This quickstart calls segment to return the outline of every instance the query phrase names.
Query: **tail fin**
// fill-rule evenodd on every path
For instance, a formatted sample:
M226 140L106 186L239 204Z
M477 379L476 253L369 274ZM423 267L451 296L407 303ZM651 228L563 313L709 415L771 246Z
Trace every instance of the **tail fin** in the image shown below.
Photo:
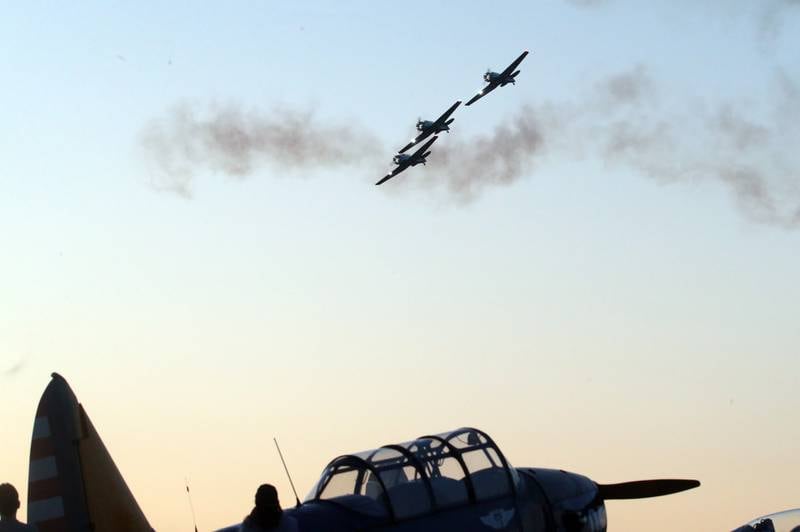
M28 494L28 522L37 526L40 532L151 532L152 530L86 413L64 378L55 373L40 400L35 419L31 447Z

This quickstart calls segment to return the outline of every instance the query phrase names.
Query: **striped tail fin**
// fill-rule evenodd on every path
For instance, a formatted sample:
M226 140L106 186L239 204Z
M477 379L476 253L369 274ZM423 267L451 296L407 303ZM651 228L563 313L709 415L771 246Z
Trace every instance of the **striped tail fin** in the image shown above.
M37 526L40 532L152 532L151 528L86 413L67 383L60 375L54 373L40 400L35 418L31 447L28 492L28 522Z

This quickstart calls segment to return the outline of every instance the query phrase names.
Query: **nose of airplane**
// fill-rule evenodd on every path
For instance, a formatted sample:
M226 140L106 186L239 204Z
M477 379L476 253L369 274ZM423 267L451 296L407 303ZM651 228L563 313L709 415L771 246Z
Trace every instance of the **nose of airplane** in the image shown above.
M523 480L534 488L529 491L536 494L539 489L543 493L551 512L560 522L569 522L584 523L583 528L574 528L578 530L606 530L606 517L604 503L608 500L637 499L656 497L682 492L700 486L700 481L687 479L661 479L634 481L615 484L599 484L582 475L559 470L536 468L517 468Z

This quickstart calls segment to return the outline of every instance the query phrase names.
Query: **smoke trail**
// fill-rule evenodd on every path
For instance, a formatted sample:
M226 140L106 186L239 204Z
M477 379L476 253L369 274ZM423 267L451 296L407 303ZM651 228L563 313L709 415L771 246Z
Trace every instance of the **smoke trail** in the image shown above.
M762 41L773 41L781 34L784 24L784 20L791 8L800 8L800 0L768 0L761 3L761 11L758 26L758 36Z
M489 134L462 141L445 137L433 146L427 171L411 170L397 178L423 189L444 189L449 197L463 203L476 198L485 187L510 184L532 173L540 159L551 156L573 158L589 155L601 158L611 167L627 167L663 183L690 183L710 180L718 182L730 190L745 213L755 221L791 228L800 226L800 156L794 148L800 141L800 88L783 72L776 73L775 96L762 108L722 103L709 111L691 102L683 102L684 108L664 105L655 81L644 66L640 65L595 84L589 94L575 102L524 106L513 118L502 123Z
M9 368L3 371L2 374L5 377L12 377L16 375L23 370L26 364L25 360L21 360L16 363Z
M691 101L669 105L663 103L659 85L642 64L596 83L577 101L527 105L489 133L460 141L457 135L443 137L435 144L427 171L412 168L397 178L410 187L444 191L448 197L462 203L475 199L486 187L510 184L532 173L542 157L599 157L610 166L625 166L664 183L716 180L730 190L745 213L757 221L791 228L800 226L800 154L793 148L800 143L800 87L781 70L775 74L775 96L760 106L722 103L710 109ZM235 177L247 176L264 163L291 174L312 169L361 164L380 169L382 150L374 134L353 126L329 126L316 123L312 114L282 109L268 115L245 113L233 106L214 109L203 119L187 105L174 110L166 119L148 125L141 141L162 175L156 186L190 196L195 172L205 169Z
M755 36L760 46L766 49L781 36L788 17L800 13L800 9L791 10L795 8L800 8L800 0L761 0L754 2L747 0L729 0L721 2L684 3L688 6L698 9L710 9L710 16L743 16L753 21ZM574 7L587 9L596 8L613 4L614 0L563 0ZM676 2L670 2L673 6L688 12L690 11ZM643 5L650 9L654 7L654 1ZM665 1L662 5L669 5Z
M792 147L800 141L800 91L795 83L780 71L776 74L775 95L765 106L746 106L723 103L708 111L701 111L699 105L688 105L686 109L665 108L659 101L655 84L643 68L625 75L627 82L622 84L642 88L635 92L636 96L617 101L616 106L606 103L583 115L592 125L579 124L571 134L600 142L602 155L609 164L626 164L649 176L666 182L716 180L730 189L745 212L757 221L789 227L800 226L800 158ZM615 77L607 85L611 94L613 86L619 86L620 77Z
M463 141L447 138L440 139L432 148L431 167L429 172L409 172L408 182L420 188L444 187L452 198L460 202L467 202L476 198L484 187L510 184L531 171L534 166L535 159L545 148L545 133L548 129L545 112L526 105L516 117L497 126L492 133Z
M374 136L352 125L325 125L317 123L312 113L288 109L277 109L266 115L256 112L243 112L236 106L214 107L204 118L191 106L183 105L172 110L165 119L151 122L142 134L141 142L147 156L155 164L157 176L153 178L155 188L170 190L186 197L191 197L194 177L199 171L208 170L240 178L250 175L259 166L264 164L289 172L351 165L368 160L379 152L379 145Z

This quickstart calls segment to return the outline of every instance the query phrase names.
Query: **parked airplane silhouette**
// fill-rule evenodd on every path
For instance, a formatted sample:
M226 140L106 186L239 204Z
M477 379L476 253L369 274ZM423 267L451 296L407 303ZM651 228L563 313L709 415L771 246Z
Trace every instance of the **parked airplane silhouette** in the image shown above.
M493 72L488 69L483 78L487 84L464 105L469 106L498 87L503 87L509 84L515 84L515 78L521 71L515 70L527 55L530 53L526 50L505 69L500 73Z
M299 532L347 532L377 530L388 532L435 532L454 530L462 532L506 531L511 532L593 532L606 530L605 500L614 499L636 499L676 493L699 486L698 480L649 480L616 484L598 484L584 476L560 470L512 467L487 433L469 427L452 431L336 458L325 469L303 504L284 511L297 522ZM63 377L54 374L38 405L32 438L29 483L28 520L42 532L153 532L82 406ZM239 524L225 528L220 532L238 532Z
M426 164L426 158L430 155L431 151L425 151L437 140L438 136L434 136L412 154L399 153L393 157L393 163L398 166L377 182L376 185L380 185L385 182L394 177L408 168L420 164Z
M733 532L800 532L800 508L788 510L756 518L747 524L735 529Z
M431 134L450 131L449 125L455 120L452 118L448 119L461 103L460 99L454 103L450 108L437 119L433 121L418 119L416 124L416 128L420 133L398 152L403 153L416 144L431 135Z

